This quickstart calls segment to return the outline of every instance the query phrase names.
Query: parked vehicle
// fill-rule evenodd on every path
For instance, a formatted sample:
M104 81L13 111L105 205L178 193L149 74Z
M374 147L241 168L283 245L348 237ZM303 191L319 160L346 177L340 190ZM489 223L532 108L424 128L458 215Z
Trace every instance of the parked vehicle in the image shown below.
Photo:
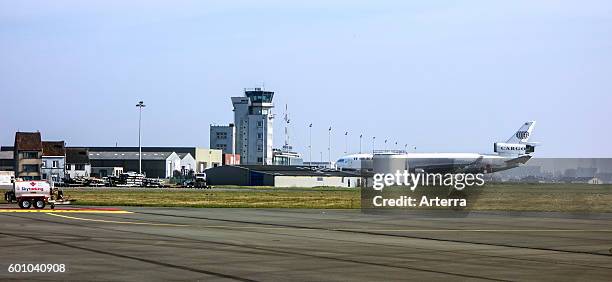
M209 188L207 184L207 182L206 173L196 173L195 176L194 187L197 188Z
M206 174L204 173L197 173L196 172L194 180L184 182L182 186L184 187L195 188L205 188L209 189L210 188L207 184L206 178Z
M135 172L125 172L127 173L120 174L118 183L115 185L118 187L143 187L143 183L145 178L144 174L139 174Z
M47 181L28 181L16 180L13 184L13 190L5 193L5 200L10 203L17 202L20 208L27 209L33 207L37 209L42 209L49 203L53 209L56 204L70 204L71 201L66 199L63 194L63 191L54 187Z
M64 179L65 187L83 187L87 186L87 179L84 177L77 177L73 178L68 178Z
M103 179L95 178L87 178L85 184L89 187L101 187L105 186L105 182Z
M143 185L146 187L155 187L160 188L165 186L165 185L162 179L154 178L145 178L143 181Z

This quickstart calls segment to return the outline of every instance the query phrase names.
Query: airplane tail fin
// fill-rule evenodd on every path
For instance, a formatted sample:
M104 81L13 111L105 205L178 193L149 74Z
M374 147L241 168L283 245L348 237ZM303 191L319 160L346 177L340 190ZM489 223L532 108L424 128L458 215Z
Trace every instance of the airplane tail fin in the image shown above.
M514 135L513 135L505 142L508 143L519 144L523 144L527 143L531 135L536 122L534 121L528 121L523 124Z

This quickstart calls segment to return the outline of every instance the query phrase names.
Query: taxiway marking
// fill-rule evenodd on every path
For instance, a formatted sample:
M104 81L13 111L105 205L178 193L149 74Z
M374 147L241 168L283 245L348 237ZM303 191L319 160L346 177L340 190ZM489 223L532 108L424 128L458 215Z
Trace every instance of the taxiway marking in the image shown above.
M60 209L39 209L41 210L35 209L0 209L0 213L99 213L122 214L128 214L133 212L121 210L107 210L85 209L68 209L64 210Z
M82 218L56 214L52 213L47 213L48 215L65 218L69 219L85 221L102 222L107 223L126 224L141 225L160 226L164 226L183 227L188 226L190 225L174 224L158 223L140 222L118 221L111 220L95 219Z

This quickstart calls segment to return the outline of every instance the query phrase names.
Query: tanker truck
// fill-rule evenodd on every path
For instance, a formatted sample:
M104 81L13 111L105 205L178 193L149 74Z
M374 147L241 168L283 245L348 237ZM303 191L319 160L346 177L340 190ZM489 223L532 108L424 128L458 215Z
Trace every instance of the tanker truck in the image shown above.
M36 209L43 209L48 203L52 209L57 204L70 204L70 201L64 198L63 191L53 187L48 181L33 180L25 181L15 180L13 184L13 190L5 193L5 200L10 203L17 202L20 208L24 209L28 209L32 207Z

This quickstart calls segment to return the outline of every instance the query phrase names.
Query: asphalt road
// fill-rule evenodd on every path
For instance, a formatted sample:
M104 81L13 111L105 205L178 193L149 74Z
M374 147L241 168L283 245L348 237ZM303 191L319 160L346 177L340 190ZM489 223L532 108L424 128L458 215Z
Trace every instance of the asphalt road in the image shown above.
M485 212L474 212L465 217L436 213L412 213L389 215L363 214L358 210L233 209L161 208L120 208L116 210L57 210L51 213L15 212L0 205L0 280L17 279L30 280L165 281L169 280L320 281L431 280L502 280L609 281L612 275L612 214L577 215L553 213L528 213L516 214ZM55 264L66 264L66 273L8 273L9 264Z

